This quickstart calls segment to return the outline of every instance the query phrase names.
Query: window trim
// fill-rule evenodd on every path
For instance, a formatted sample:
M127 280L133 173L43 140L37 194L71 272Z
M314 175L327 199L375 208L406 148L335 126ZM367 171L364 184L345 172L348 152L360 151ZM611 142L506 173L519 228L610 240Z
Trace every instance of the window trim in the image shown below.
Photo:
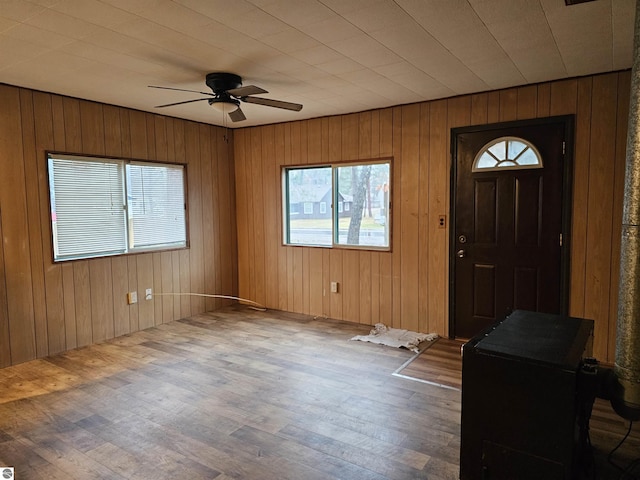
M320 248L331 249L339 249L365 251L392 252L393 238L393 230L392 226L393 218L393 156L371 159L362 159L346 161L303 164L280 165L281 171L281 186L282 192L280 196L282 216L281 230L282 236L282 245L286 247ZM336 170L340 167L358 166L368 164L389 164L389 177L388 186L389 190L388 203L388 210L385 217L385 228L388 232L387 236L388 240L388 246L360 245L350 245L337 242L339 218L337 198L334 194L337 182ZM287 182L287 171L292 170L298 170L320 168L331 168L331 185L332 195L328 207L331 213L332 237L331 244L314 244L290 243L288 207L290 199Z
M44 153L47 178L46 191L48 210L48 222L51 258L53 263L60 264L69 262L134 255L143 253L185 250L190 248L189 202L188 179L188 167L187 163L112 156L46 150ZM123 168L123 199L125 210L125 223L124 227L126 246L125 251L117 251L92 255L75 256L66 258L56 258L54 247L53 219L52 217L53 207L51 193L52 177L53 173L49 167L49 160L57 158L85 161L106 162L110 161L121 164ZM185 233L184 245L178 245L164 244L158 247L131 247L129 236L129 202L127 196L127 187L126 170L128 165L142 165L176 167L182 167Z

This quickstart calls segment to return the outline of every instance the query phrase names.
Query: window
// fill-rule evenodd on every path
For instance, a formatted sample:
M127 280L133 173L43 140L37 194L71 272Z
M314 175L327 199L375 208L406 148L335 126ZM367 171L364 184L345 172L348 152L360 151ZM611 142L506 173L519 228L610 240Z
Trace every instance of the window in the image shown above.
M183 247L187 245L186 234L185 181L184 166L127 161L119 159L86 157L55 154L48 154L48 164L54 260L59 261L114 255L132 252Z
M284 221L284 236L286 244L296 245L359 248L389 250L390 245L390 222L389 224L391 162L387 160L306 167L287 167L283 169ZM303 218L295 214L308 204L314 205L319 204L316 215ZM333 205L329 215L321 215L327 213L327 204Z
M304 214L307 215L312 215L313 213L313 203L309 202L305 202L304 205Z
M538 151L533 144L521 138L513 137L501 137L490 142L481 149L474 160L472 172L499 170L530 169L539 168L543 168L542 159Z

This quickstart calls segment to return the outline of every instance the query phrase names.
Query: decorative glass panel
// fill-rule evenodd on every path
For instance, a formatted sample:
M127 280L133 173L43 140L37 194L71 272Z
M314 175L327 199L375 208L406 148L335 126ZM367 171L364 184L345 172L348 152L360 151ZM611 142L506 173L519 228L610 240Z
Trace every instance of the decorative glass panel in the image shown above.
M543 162L540 154L533 144L521 138L513 137L501 137L490 142L483 147L477 154L473 164L472 172L504 170L543 168Z
M513 140L508 141L508 159L512 160L516 159L526 148L527 150L527 145L519 141Z
M529 149L521 154L518 158L518 163L521 165L537 165L542 162L533 150Z

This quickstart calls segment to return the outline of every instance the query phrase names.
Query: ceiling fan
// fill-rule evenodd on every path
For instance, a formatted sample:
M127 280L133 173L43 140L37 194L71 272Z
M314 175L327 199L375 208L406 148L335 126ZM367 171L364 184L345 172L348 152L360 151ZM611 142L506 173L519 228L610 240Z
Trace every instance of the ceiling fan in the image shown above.
M252 95L268 93L267 91L254 85L242 86L242 80L240 76L234 74L222 72L214 72L206 75L205 83L214 93L168 87L148 85L151 88L155 88L196 93L208 96L206 97L156 106L156 108L161 108L201 101L208 101L209 105L228 115L233 122L238 122L247 119L239 106L241 102L249 103L295 111L300 111L304 105L294 103L252 96Z

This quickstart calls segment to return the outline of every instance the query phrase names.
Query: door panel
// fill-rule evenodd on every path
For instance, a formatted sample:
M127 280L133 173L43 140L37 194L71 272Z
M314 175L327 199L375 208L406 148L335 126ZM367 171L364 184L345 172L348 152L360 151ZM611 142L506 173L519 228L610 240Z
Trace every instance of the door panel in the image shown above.
M540 271L538 268L524 267L516 267L514 270L514 295L513 304L515 309L534 311L538 311L539 307L538 303L539 283Z
M456 133L454 137L455 162L452 196L454 219L452 235L452 310L454 336L469 338L493 323L502 319L515 309L521 309L560 314L564 304L562 286L562 251L560 241L563 225L563 203L564 147L566 124L562 122L538 123L531 125L518 125ZM474 160L479 151L490 142L501 137L514 137L524 139L536 148L542 158L543 168L472 170Z
M473 237L476 244L495 245L497 242L497 227L496 229L497 218L496 179L489 178L480 180L475 182L475 186L474 207L475 211L474 220L474 233Z
M474 273L473 277L474 283L474 305L473 314L475 318L492 319L495 317L495 300L496 296L495 269L495 265L477 264L474 267Z
M514 221L515 225L515 240L516 246L522 247L529 246L535 247L540 246L541 238L542 202L543 189L542 188L543 178L537 179L516 179L515 184L515 217Z

